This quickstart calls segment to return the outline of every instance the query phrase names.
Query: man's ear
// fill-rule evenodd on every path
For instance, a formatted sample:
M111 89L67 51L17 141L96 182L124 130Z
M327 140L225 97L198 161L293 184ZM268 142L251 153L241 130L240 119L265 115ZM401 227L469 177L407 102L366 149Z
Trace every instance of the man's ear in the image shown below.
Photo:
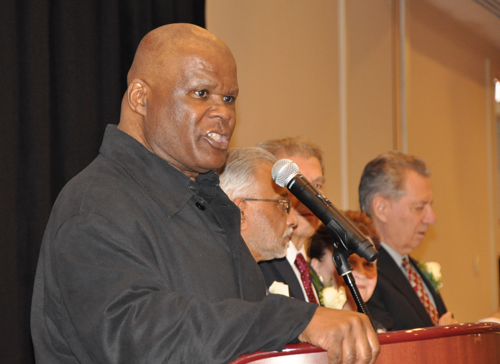
M234 202L236 206L240 209L240 230L243 231L247 229L247 220L245 216L245 210L246 204L244 200L240 198L236 198L233 202Z
M377 219L383 222L387 222L388 214L389 214L391 209L391 205L390 201L386 198L381 196L375 196L372 201L372 217Z
M143 80L139 79L134 79L129 85L127 91L127 100L130 108L135 112L145 117L146 113L146 108L147 102L146 104L147 92L147 84Z

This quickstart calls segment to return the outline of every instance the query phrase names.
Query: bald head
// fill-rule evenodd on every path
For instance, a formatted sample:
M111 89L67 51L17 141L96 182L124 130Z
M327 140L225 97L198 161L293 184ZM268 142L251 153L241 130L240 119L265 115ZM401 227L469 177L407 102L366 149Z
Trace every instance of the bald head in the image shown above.
M235 60L229 48L218 38L203 28L190 24L170 24L156 29L147 34L140 43L127 79L128 87L122 103L119 128L136 139L153 153L166 161L192 179L201 173L220 168L224 164L230 140L235 124L235 101L238 94L238 87Z
M232 54L228 47L217 37L205 29L192 24L182 23L176 23L162 26L151 31L141 40L135 55L134 60L128 74L127 83L130 84L134 78L139 78L151 83L162 78L167 70L181 57L194 54L202 56L208 52L221 52L225 57L233 58Z

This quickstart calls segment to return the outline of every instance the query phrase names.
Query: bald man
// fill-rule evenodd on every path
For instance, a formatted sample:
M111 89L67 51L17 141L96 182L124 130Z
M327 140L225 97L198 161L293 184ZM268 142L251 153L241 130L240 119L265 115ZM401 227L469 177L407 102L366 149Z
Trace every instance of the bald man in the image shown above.
M265 285L257 265L240 234L240 211L220 189L218 175L213 171L224 164L235 121L235 102L238 92L235 61L228 47L220 40L202 28L187 24L173 24L161 27L147 34L140 44L128 76L128 88L124 96L118 127L108 126L97 158L64 187L55 204L43 239L35 282L31 315L32 335L37 363L226 363L243 354L259 350L281 350L285 344L298 338L325 348L331 360L360 363L373 363L379 351L378 340L367 318L362 314L327 309L279 295L266 295Z

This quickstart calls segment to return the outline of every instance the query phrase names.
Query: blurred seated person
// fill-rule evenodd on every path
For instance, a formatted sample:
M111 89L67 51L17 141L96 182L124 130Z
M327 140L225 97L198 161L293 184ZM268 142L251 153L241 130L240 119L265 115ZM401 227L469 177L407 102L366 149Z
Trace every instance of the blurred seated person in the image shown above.
M430 180L430 172L424 161L415 156L393 151L379 155L365 166L359 186L360 209L370 217L381 242L377 264L378 278L375 290L367 306L373 318L383 324L389 331L410 329L457 323L452 313L448 311L438 289L419 266L419 262L411 257L411 253L421 245L429 229L437 220L433 208L433 193Z
M486 322L499 323L500 325L500 307L498 310L494 312L489 316L485 318L478 320L480 322Z
M275 282L279 282L288 286L290 297L313 303L319 303L319 299L315 285L311 283L310 267L305 256L305 247L319 225L320 221L307 207L294 196L290 194L293 209L292 210L297 219L297 226L293 229L292 242L288 247L286 257L282 259L260 262L259 265L268 288ZM265 141L256 145L275 155L277 159L289 159L296 163L302 173L317 189L321 191L325 182L322 152L319 147L309 140L298 137L288 137L284 138Z
M334 242L333 237L328 233L323 223L312 238L309 248L310 265L318 275L319 279L324 287L333 287L338 288L344 285L347 295L347 301L343 309L356 311L357 307L342 277L339 276L333 262ZM361 296L365 303L371 298L377 283L377 272L376 261L370 262L356 254L352 254L348 259L352 267L352 273ZM358 211L344 211L343 213L352 220L361 232L370 239L378 250L380 247L380 242L377 234L371 224L371 220L365 213ZM380 323L374 322L377 332L384 332L386 331ZM321 290L322 286L317 286L317 290ZM317 279L312 281L317 283Z

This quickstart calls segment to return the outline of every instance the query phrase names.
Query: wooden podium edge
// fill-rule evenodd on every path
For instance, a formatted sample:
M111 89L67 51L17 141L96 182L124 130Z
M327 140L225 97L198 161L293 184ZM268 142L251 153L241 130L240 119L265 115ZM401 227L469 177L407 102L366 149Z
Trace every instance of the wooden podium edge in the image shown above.
M478 322L474 323L464 323L451 325L423 328L401 331L396 331L378 334L378 337L381 345L391 344L395 343L416 341L455 336L485 333L496 333L500 334L500 324L489 322ZM229 364L247 364L262 359L280 356L324 352L324 350L316 346L305 343L300 343L296 344L290 344L286 345L283 351L258 351L254 353L242 355Z
M476 334L490 332L495 332L500 333L500 324L491 322L477 322L475 323L462 323L458 324L432 327L415 329L403 331L396 331L378 334L379 340L381 345L403 342L426 340L454 336Z

